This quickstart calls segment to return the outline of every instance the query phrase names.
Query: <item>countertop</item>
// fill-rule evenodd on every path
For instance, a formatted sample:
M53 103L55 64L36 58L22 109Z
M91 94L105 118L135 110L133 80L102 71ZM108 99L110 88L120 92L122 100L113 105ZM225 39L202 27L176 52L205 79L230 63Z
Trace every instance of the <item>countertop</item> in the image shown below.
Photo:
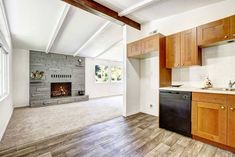
M218 90L208 89L204 89L193 87L185 87L181 86L183 87L163 87L158 89L162 90L166 90L181 91L185 91L194 92L207 93L222 94L228 94L235 95L235 91L228 91Z

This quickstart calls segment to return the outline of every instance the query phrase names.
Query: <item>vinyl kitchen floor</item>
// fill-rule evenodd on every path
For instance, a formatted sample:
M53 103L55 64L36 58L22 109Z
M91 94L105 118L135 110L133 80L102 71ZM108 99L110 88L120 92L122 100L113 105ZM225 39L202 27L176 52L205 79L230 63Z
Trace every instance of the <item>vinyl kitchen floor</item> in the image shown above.
M158 117L153 116L141 113L125 118L121 116L108 121L89 126L82 129L67 133L40 141L35 143L18 147L3 151L0 151L0 156L20 156L20 155L28 157L105 157L144 157L142 156L149 157L235 157L235 154L203 143L160 128L158 126Z
M76 129L82 128L89 125L99 122L105 121L122 115L123 96L116 96L112 97L90 100L85 102L81 102L68 104L58 105L45 107L35 108L23 108L15 109L12 117L2 140L0 143L0 151L7 148L20 146L20 145L33 142L44 139Z

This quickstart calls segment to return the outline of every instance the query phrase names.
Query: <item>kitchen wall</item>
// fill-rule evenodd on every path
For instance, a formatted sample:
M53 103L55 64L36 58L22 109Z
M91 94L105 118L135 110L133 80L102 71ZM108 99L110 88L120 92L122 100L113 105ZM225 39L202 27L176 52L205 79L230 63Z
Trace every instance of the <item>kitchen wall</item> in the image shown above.
M147 58L149 59L144 59L140 61L140 111L146 113L153 115L158 115L159 109L159 105L157 105L159 101L159 99L157 95L159 94L159 89L158 91L159 85L159 55L155 56L157 57ZM149 68L151 67L156 67L154 68Z
M95 65L99 64L104 65L106 65L110 67L113 65L123 66L123 62L112 61L108 60L95 59L91 58L86 58L85 64L85 83L86 93L91 99L94 98L105 97L109 96L122 95L124 87L123 86L123 82L121 83L110 83L112 82L104 83L96 83L95 80Z
M188 29L217 20L228 16L235 15L235 1L233 0L227 0L223 1L206 6L189 11L164 18L151 21L147 23L142 26L142 37L144 36L148 36L150 32L156 30L162 34L167 35L168 35Z
M124 76L124 83L125 81L124 88L125 88L124 91L124 116L127 116L135 114L139 112L140 112L140 61L139 59L135 59L127 58L127 53L126 51L127 49L125 44L124 55L124 67L125 71ZM124 31L123 35L124 43L126 43L126 44L139 39L141 36L141 32L133 28L128 26L124 26L123 32Z
M202 87L205 77L209 76L215 86L220 86L222 87L227 86L229 79L235 79L233 72L233 61L235 54L235 48L234 43L224 45L216 46L208 48L204 48L202 51L203 66L198 66L186 68L174 68L172 72L173 82L175 84L183 84L187 86L191 86ZM154 30L158 30L161 34L167 35L195 27L203 24L223 18L228 16L235 15L235 0L227 0L207 6L190 11L162 19L158 20L155 20L145 24L143 27L142 36L146 36L150 32Z
M29 52L28 50L18 49L14 49L13 52L13 93L13 101L14 107L20 107L29 106L29 65Z
M235 80L233 72L233 66L232 62L234 58L235 54L234 44L232 42L231 44L212 47L210 48L203 49L203 67L193 67L187 68L173 69L173 83L182 83L186 85L190 85L199 86L203 83L204 78L208 75L213 81L215 86L225 86L229 79ZM154 20L144 24L142 27L142 31L134 33L136 34L130 33L126 35L136 40L150 35L150 32L157 30L160 34L168 35L188 29L213 21L223 18L228 16L235 15L235 0L227 0L217 3L193 10L172 16L161 19ZM154 58L150 59L145 59L140 61L140 64L134 68L140 68L139 78L140 89L139 94L140 92L140 112L144 112L158 116L158 91L154 91L149 84L152 80L158 81L159 76L156 70L158 67L152 65L158 65L159 58ZM150 108L150 103L152 103L154 107ZM147 70L147 72L142 72L143 70ZM158 88L157 85L154 87Z
M185 86L202 87L203 87L203 83L205 79L205 77L209 77L213 83L214 87L228 87L228 84L229 80L235 81L235 68L234 64L235 58L235 43L230 43L223 45L215 46L203 49L202 54L202 66L198 66L186 68L177 68L173 70L173 83L176 84L184 84Z

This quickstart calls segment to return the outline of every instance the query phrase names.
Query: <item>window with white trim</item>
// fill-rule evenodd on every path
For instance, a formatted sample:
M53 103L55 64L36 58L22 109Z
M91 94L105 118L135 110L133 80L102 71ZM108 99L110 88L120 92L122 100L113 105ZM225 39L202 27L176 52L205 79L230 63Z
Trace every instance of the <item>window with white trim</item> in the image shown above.
M9 71L8 73L9 69L8 58L8 54L0 44L0 100L4 97L8 95L9 81Z

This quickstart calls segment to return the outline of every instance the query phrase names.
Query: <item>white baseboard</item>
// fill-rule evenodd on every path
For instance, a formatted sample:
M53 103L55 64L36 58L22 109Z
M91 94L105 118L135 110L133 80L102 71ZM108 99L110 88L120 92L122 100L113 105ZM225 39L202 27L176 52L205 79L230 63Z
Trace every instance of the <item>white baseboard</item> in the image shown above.
M114 97L119 96L123 96L123 94L118 94L116 95L111 95L98 97L94 97L88 98L91 100L105 98Z

